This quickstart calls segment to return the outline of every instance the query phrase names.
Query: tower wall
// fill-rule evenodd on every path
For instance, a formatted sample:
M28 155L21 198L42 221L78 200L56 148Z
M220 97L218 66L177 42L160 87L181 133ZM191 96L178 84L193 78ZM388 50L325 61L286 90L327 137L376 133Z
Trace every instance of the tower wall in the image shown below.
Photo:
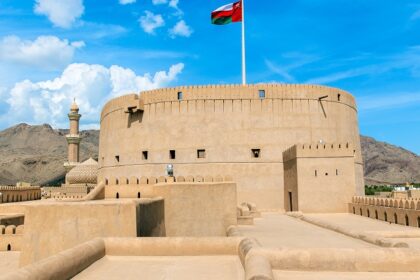
M300 85L250 85L248 86L200 86L165 89L144 92L139 95L132 94L111 100L104 106L101 116L101 123L99 157L99 181L112 177L153 176L157 177L165 175L166 165L170 163L174 165L175 176L201 175L205 176L230 175L238 185L238 201L254 202L262 209L284 209L283 151L295 144L301 144L322 141L326 143L354 143L357 189L356 193L360 194L363 189L363 171L355 101L352 95L342 90L322 86ZM197 158L197 150L205 150L205 158ZM260 149L260 158L253 157L252 149ZM170 159L170 150L175 150L175 159ZM264 90L265 98L260 98L260 90ZM145 160L143 152L148 152Z
M284 166L285 208L289 211L299 211L307 213L326 213L331 212L335 213L339 212L343 213L347 212L348 204L356 192L354 147L349 143L335 143L325 144L313 143L315 144L297 145L290 148L283 153Z

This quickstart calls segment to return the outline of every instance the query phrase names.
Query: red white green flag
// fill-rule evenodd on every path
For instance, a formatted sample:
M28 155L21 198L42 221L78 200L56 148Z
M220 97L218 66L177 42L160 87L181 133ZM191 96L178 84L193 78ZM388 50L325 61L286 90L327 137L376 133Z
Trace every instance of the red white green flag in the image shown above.
M228 24L234 22L242 22L242 1L238 1L240 2L237 2L225 5L217 9L211 13L211 19L213 24L219 25L223 25Z

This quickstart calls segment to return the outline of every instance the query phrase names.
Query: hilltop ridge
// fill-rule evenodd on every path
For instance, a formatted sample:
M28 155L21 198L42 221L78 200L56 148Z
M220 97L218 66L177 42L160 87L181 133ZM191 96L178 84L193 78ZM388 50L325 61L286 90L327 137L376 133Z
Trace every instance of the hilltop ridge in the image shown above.
M13 185L18 181L26 181L36 185L56 185L63 181L65 173L63 164L67 156L67 144L64 136L68 133L68 129L53 129L49 124L37 125L30 125L22 123L0 131L0 185ZM420 182L420 157L414 153L399 147L383 142L377 141L372 137L361 136L362 151L364 162L365 184L388 184L409 182L413 181ZM98 159L99 130L85 130L80 132L82 138L80 156L82 161L90 157Z

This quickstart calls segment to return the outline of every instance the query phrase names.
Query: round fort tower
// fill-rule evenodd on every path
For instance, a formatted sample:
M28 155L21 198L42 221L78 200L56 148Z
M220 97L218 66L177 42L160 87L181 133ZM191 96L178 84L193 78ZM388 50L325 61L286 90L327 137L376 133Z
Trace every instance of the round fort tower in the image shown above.
M167 164L174 164L174 176L230 176L237 184L238 202L246 201L256 203L260 209L284 209L284 191L283 152L295 144L318 143L349 143L354 147L356 186L355 194L363 194L363 171L356 106L354 97L345 91L330 87L310 85L259 84L244 86L240 85L196 86L161 89L123 96L109 101L104 107L101 114L98 181L106 181L110 178L164 176Z

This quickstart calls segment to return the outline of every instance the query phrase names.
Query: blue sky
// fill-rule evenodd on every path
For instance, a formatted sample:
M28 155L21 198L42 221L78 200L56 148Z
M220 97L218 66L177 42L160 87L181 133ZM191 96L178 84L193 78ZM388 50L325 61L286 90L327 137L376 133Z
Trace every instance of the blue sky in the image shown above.
M74 96L81 104L83 128L98 127L99 110L107 99L126 93L158 87L195 84L236 83L241 82L240 24L216 26L210 24L210 12L220 6L229 3L229 0L101 0L0 0L0 129L20 122L35 123L50 123L56 127L67 127L65 112ZM328 85L349 91L357 97L361 133L420 153L420 1L388 0L296 0L292 1L280 0L252 1L246 3L248 82L309 83Z

